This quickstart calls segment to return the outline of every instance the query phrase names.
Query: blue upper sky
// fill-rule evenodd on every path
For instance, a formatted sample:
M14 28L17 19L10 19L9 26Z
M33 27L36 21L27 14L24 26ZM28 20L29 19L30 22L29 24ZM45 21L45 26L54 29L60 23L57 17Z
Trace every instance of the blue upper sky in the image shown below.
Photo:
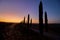
M25 16L27 17L28 14L30 14L31 18L34 19L36 22L39 22L35 20L38 20L38 13L39 13L39 10L38 9L39 9L39 2L40 2L40 0L0 0L0 22L2 20L4 21L3 19L7 20L12 21L13 18L14 18L14 20L16 20L16 22L18 22L18 20L22 19ZM43 3L43 14L46 10L48 15L49 23L60 23L60 0L42 0L42 3ZM16 19L16 18L18 18ZM19 18L20 18L20 19Z

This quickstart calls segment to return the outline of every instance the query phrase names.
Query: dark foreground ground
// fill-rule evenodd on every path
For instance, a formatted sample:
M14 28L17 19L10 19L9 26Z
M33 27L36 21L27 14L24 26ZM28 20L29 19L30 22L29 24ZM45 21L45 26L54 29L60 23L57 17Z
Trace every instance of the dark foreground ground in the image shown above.
M0 26L0 40L60 40L60 39L57 39L53 37L45 36L46 35L41 36L39 32L35 32L34 30L29 29L29 32L27 29L27 25L25 24L26 25L21 24L11 23L2 23L1 21ZM50 33L55 34L60 36L60 24L49 24L48 27L48 33ZM34 24L31 26L29 27L37 30L39 30L38 24ZM28 34L27 35L27 33L28 33Z

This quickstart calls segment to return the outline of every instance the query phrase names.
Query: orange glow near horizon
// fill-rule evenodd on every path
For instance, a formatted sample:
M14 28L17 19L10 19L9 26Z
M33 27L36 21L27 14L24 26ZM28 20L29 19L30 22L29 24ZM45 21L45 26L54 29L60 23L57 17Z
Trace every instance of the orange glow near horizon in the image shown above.
M19 18L21 19L12 17L10 18L0 18L0 22L8 22L15 23L19 23L23 21L23 18ZM32 23L39 23L37 19L32 19ZM52 23L52 21L47 22L50 23ZM26 22L27 22L27 21L26 20ZM53 21L53 23L54 23L54 22Z
M2 12L0 16L0 22L6 22L17 23L21 23L19 22L23 21L24 16L20 15L22 16L15 15L17 14L14 12ZM38 20L36 19L32 19L32 23L38 23ZM26 23L27 21L27 16L26 18Z
M18 23L22 21L22 19L15 18L17 19L9 18L11 19L7 18L9 19L3 18L5 19L1 19L0 22L7 22Z
M6 22L15 23L19 23L23 21L23 19L18 20L20 19L1 19L0 22ZM39 23L38 20L32 20L32 23ZM50 23L52 23L52 21L47 22ZM53 23L54 23L54 22L53 21Z
M21 16L19 16L13 13L13 12L10 12L10 13L9 12L7 12L4 14L4 12L0 15L0 22L11 22L11 23L20 23L21 21L23 21L23 18L24 16L21 15ZM39 23L38 19L34 19L34 18L32 18L32 23ZM50 19L50 20L48 20L48 23L55 23L56 21ZM12 13L10 14L10 13ZM28 22L26 21L26 22ZM9 14L8 14L9 13ZM26 18L27 18L27 17Z
M18 23L22 21L24 19L21 17L17 17L16 15L10 14L1 14L0 18L0 22L7 22Z

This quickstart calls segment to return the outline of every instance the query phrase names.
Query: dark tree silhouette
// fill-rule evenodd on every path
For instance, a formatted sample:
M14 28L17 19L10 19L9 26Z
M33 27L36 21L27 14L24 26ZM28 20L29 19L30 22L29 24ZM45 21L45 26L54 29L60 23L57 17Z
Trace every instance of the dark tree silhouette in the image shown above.
M32 24L32 19L31 17L30 23Z
M29 24L30 16L28 13L28 15L27 22L28 20L27 25L27 40L29 40L29 26L30 28Z
M42 1L40 1L39 8L39 24L40 34L43 35L43 8Z
M25 23L25 15L24 17L24 25Z
M29 25L30 15L28 13L28 21L27 26L29 30Z
M47 12L45 10L45 31L48 32L48 23Z

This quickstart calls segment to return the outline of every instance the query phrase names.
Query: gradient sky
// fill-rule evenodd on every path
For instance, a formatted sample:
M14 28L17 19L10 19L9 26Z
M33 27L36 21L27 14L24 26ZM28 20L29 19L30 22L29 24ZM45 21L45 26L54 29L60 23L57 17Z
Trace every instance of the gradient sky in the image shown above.
M6 22L21 22L22 21L24 16L27 18L27 15L30 14L31 18L32 18L34 23L38 23L38 17L39 9L38 11L39 7L38 9L40 0L0 0L0 22L3 22L1 21ZM60 0L42 0L43 4L43 12L47 11L48 17L49 24L50 23L60 23Z

